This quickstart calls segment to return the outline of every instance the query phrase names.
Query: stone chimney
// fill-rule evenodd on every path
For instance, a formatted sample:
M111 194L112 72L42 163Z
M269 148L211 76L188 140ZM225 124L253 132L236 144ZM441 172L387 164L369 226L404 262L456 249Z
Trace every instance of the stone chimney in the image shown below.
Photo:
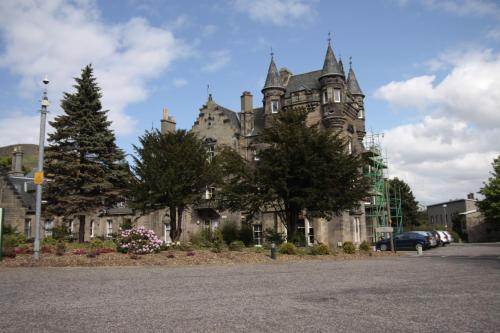
M285 67L283 68L281 68L279 72L280 78L284 87L286 87L288 84L290 78L293 74L292 72Z
M242 132L242 135L245 136L249 135L252 132L253 128L254 119L253 114L253 97L251 93L245 90L241 96L241 107L240 120Z
M14 147L12 155L12 164L11 171L8 173L13 176L22 176L24 175L22 171L22 165L23 157L24 153L22 149L22 146L16 146L18 147Z
M164 134L171 133L175 132L176 128L176 123L174 117L168 115L168 110L165 106L165 108L163 108L163 113L161 121L161 133Z
M467 199L475 200L474 199L474 193L470 193L467 195Z

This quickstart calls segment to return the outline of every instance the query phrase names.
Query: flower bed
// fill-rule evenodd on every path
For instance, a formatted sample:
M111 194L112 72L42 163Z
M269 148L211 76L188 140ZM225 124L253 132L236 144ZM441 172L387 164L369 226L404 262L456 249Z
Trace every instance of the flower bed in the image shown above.
M117 244L118 251L123 253L144 254L148 254L158 252L160 249L162 242L156 235L153 231L140 226L141 227L135 227L131 229L122 230L117 240Z

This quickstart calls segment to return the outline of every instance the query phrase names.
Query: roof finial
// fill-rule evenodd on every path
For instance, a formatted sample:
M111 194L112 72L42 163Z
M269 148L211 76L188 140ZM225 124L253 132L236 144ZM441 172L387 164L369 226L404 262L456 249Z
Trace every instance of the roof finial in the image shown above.
M270 54L272 59L273 59L274 55L273 49L271 45L270 51L271 50Z
M207 97L210 93L210 86L211 85L207 84Z
M328 32L328 45L331 46L331 32Z
M352 66L352 56L350 56L349 59L349 65L351 69Z

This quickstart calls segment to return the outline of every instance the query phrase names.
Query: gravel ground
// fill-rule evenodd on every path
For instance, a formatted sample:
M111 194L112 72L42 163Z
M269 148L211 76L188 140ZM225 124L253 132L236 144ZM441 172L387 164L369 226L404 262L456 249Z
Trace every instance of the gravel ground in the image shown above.
M7 332L283 332L440 332L497 332L500 325L500 244L480 245L453 246L427 251L423 257L415 257L413 253L400 257L390 257L364 260L340 261L323 260L259 265L212 265L184 267L134 267L0 268L0 332Z

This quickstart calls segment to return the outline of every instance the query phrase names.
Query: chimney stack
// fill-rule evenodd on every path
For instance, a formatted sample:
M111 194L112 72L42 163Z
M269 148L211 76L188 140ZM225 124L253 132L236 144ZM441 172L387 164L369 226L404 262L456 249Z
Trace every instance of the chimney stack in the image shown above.
M14 147L12 155L12 161L11 172L9 172L10 175L15 176L22 176L24 175L22 171L22 162L24 153L22 149L22 146L16 146L18 147Z
M176 123L174 117L168 115L168 110L165 106L165 108L163 108L163 113L161 121L161 133L164 134L171 133L175 132L176 128Z
M241 96L241 104L240 121L242 129L242 135L245 136L249 135L252 132L253 128L254 119L253 114L253 98L252 94L248 91L244 91Z
M467 195L467 199L475 200L474 199L474 193L470 193Z

